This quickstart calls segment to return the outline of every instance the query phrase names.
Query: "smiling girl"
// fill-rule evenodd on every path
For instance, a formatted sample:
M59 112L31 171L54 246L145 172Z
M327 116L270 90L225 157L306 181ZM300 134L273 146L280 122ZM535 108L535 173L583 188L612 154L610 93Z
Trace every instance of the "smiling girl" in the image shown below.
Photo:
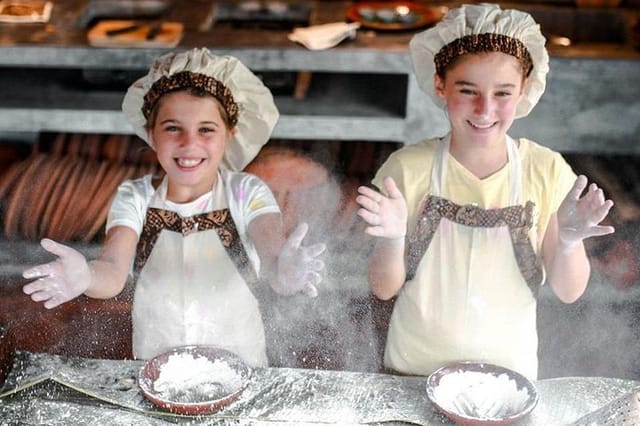
M23 277L35 280L24 286L24 292L50 309L82 294L96 298L109 298L121 293L130 275L134 284L132 316L134 358L149 359L175 346L201 344L217 345L237 353L251 366L267 365L265 334L260 305L266 287L284 295L300 293L314 294L324 265L317 257L324 249L324 245L300 246L308 227L303 223L286 238L278 205L269 188L255 176L240 172L255 156L269 138L279 115L270 92L254 74L235 58L215 56L204 48L180 53L170 53L157 59L147 75L132 84L123 100L123 110L137 134L153 148L165 174L159 180L150 175L121 183L108 215L105 241L100 257L89 262L74 249L46 239L41 242L44 248L58 257L55 261L25 270Z
M448 115L451 129L449 135L405 147L391 155L375 176L373 184L382 191L359 187L359 215L367 222L366 233L377 238L369 268L369 284L374 295L384 300L397 296L388 331L384 363L389 370L406 374L427 375L449 362L465 360L489 362L511 368L533 379L537 377L536 297L545 278L559 299L570 304L584 293L591 269L583 244L584 238L612 233L614 228L599 225L613 204L594 183L588 186L585 176L576 176L560 154L524 138L513 140L507 133L515 119L527 115L543 94L549 58L540 28L528 14L514 10L501 10L497 5L466 5L450 11L438 25L415 36L409 46L418 83Z

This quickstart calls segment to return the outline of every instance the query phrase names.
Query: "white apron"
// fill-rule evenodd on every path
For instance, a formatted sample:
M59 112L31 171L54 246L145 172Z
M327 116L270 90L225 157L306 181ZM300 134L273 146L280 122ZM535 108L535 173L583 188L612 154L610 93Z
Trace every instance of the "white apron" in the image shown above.
M408 279L398 297L392 314L385 353L385 366L402 373L425 375L450 362L465 360L482 361L502 365L535 379L537 375L536 294L543 277L541 267L530 240L534 204L530 202L522 206L521 162L515 142L507 136L509 187L509 207L486 210L473 205L459 206L444 197L450 139L444 140L435 155L429 195L424 200L416 229L409 238L407 262Z
M176 346L191 344L209 344L225 348L236 353L252 366L267 366L264 329L258 301L249 286L258 283L228 208L184 218L172 211L166 209L167 182L166 177L155 193L149 206L138 246L134 268L137 274L132 313L133 354L135 358L148 359ZM219 178L218 185L224 185L224 181Z

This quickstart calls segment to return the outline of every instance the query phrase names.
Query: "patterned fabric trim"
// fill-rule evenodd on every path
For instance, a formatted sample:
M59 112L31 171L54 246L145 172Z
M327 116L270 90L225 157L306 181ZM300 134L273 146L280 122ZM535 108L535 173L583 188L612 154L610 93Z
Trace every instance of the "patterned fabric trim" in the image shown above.
M144 97L144 102L142 108L142 112L145 118L149 119L152 111L158 101L163 95L172 91L193 87L199 88L210 94L218 100L228 115L231 127L234 127L238 121L239 108L233 97L230 89L221 82L212 77L203 74L184 71L168 76L164 76L154 83Z
M147 261L162 230L181 233L185 237L196 232L200 232L215 229L229 256L255 296L258 282L258 278L250 263L249 258L243 245L229 209L223 209L184 218L175 212L154 208L148 208L144 226L138 243L134 267L135 276L137 277Z
M407 265L407 279L412 279L415 275L418 265L428 248L442 218L470 227L491 227L508 226L517 263L522 275L535 297L542 283L543 273L540 259L536 254L527 233L533 225L533 213L535 206L534 202L528 201L525 206L512 206L504 208L486 210L473 205L459 205L441 197L433 196L428 196L421 211L416 229L410 236L408 242Z
M492 52L501 52L515 57L521 62L525 76L529 76L533 68L533 62L530 53L524 44L518 39L501 34L491 33L485 33L481 34L472 34L464 36L453 41L441 48L434 58L437 75L443 76L448 65L456 58L465 54L471 53Z

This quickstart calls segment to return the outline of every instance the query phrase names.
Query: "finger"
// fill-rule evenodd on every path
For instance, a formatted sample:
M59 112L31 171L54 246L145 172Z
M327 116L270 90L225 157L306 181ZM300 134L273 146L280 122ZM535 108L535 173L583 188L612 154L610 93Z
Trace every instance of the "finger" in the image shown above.
M387 176L384 180L384 185L390 198L396 199L403 198L403 195L398 188L393 178Z
M584 195L583 199L590 205L599 205L604 203L605 199L604 195L604 191L595 184L591 184L589 187L589 191Z
M356 197L356 201L359 205L368 210L372 212L376 213L379 211L380 207L379 202L372 198L362 195Z
M56 270L55 266L55 262L51 262L49 263L40 265L30 268L26 270L22 273L23 278L30 279L48 276L54 274L55 270Z
M33 301L38 302L45 301L50 299L55 296L55 292L50 291L50 289L45 289L41 291L39 291L34 293L30 296Z
M312 260L307 262L307 269L314 271L320 272L321 271L325 268L325 262L319 259L314 259Z
M289 236L286 242L290 247L298 248L306 235L308 231L309 226L305 221L299 224Z
M583 175L579 175L576 179L574 183L572 188L567 196L569 198L574 200L578 200L586 187L587 183L587 178Z
M594 237L606 235L610 234L615 232L615 228L612 226L594 226L589 229L589 233L588 237Z
M317 297L318 293L316 286L311 284L308 284L303 288L302 293L307 296L313 298Z
M314 271L309 271L305 273L304 279L305 285L311 285L315 286L319 285L322 281L322 276L318 273Z
M358 187L358 193L365 197L372 199L374 201L379 202L382 196L379 192L374 189L370 188L366 186L362 186Z
M54 286L54 284L50 278L41 278L28 284L23 287L23 292L30 295L36 292L43 291L49 288Z
M379 217L378 215L367 210L362 208L357 211L358 215L370 225L374 225L375 226L379 225Z
M305 248L305 255L315 258L316 257L323 253L326 249L326 244L322 243L319 243L312 245Z
M606 201L596 208L597 215L598 219L597 218L597 223L599 223L606 218L606 217L610 211L614 204L612 200L606 200Z
M44 307L47 309L51 309L56 307L67 301L66 299L59 297L54 296L48 300L44 303Z
M594 203L597 205L602 205L605 201L604 191L601 189L597 188L595 192L594 199Z
M62 257L66 257L76 253L76 251L70 247L60 244L48 238L41 239L41 246L47 251L57 256Z

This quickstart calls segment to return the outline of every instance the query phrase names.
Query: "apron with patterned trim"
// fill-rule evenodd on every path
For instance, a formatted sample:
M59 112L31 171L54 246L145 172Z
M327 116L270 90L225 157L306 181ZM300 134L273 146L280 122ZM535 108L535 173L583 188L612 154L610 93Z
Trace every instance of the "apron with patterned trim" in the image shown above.
M543 279L542 266L529 237L535 206L531 201L522 206L521 162L515 142L507 136L509 184L509 207L487 210L474 205L458 205L443 196L450 139L444 140L436 153L432 171L430 193L422 202L416 227L409 237L407 251L407 280L396 302L391 321L384 363L391 369L414 374L428 374L446 363L463 360L491 362L512 368L532 378L537 376L536 296Z
M136 277L132 317L133 327L133 353L135 358L148 359L175 346L198 344L216 345L235 352L252 366L267 366L264 329L257 296L257 276L250 262L228 208L186 217L164 208L166 199L166 178L155 193L148 209L137 249L134 270Z

